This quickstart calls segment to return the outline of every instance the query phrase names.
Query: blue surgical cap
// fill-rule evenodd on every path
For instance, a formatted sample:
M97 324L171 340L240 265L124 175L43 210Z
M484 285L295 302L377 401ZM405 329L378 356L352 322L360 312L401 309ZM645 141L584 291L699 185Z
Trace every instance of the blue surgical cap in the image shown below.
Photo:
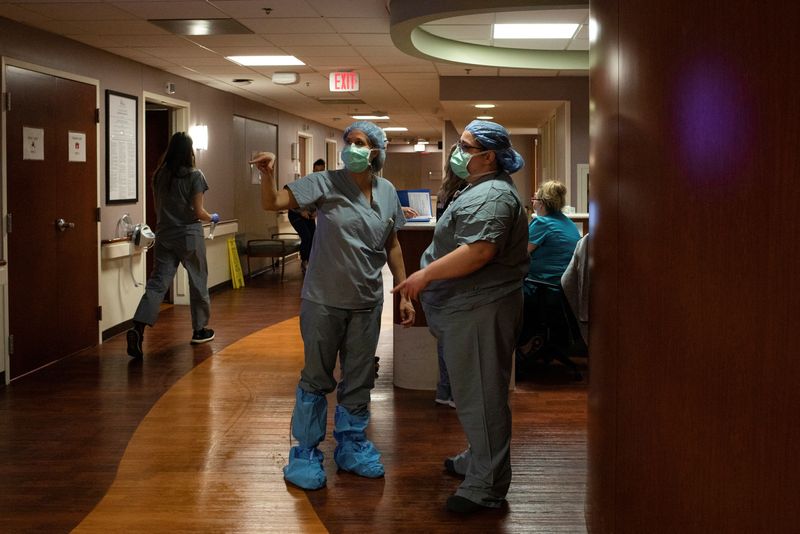
M371 165L372 169L377 172L381 170L385 161L386 155L385 149L386 145L386 137L384 131L379 127L373 123L368 121L356 121L348 126L344 131L343 138L346 141L350 132L354 130L358 130L364 133L368 138L373 148L379 150L379 154L372 160Z
M503 126L494 122L479 120L474 120L466 126L466 130L470 132L481 146L496 153L498 164L502 169L509 173L516 172L524 166L524 161L520 154L512 148L508 132Z

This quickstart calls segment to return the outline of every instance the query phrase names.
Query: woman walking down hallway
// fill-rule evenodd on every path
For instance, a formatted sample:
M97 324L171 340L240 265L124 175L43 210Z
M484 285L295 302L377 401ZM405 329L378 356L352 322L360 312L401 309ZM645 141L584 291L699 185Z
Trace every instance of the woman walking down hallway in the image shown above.
M509 174L523 168L523 159L511 146L506 129L497 123L477 120L468 124L450 160L451 167L467 184L437 222L433 241L422 257L419 270L394 289L421 300L430 329L442 346L457 413L469 444L466 450L444 461L446 471L465 478L455 493L447 499L446 508L452 512L466 514L503 505L511 480L510 444L511 440L511 416L508 399L513 349L519 330L523 300L522 282L528 267L526 217L522 204Z
M304 365L297 388L291 427L298 445L291 448L288 465L284 469L284 479L306 490L320 489L327 482L322 453L317 446L326 436L327 406L326 394L337 388L334 436L337 443L333 458L339 469L370 478L378 478L385 475L380 453L365 434L370 417L369 402L375 379L375 359L383 301L382 268L387 262L396 281L406 279L401 248L395 232L406 222L395 190L390 182L376 175L385 161L385 133L372 122L357 121L345 129L342 156L346 169L313 173L289 184L279 191L274 187L274 154L262 152L254 161L262 175L262 208L269 210L311 208L317 211L317 229L303 286L300 323L304 346ZM414 321L414 308L409 298L401 295L400 310L403 326L410 326ZM342 372L338 386L333 375L338 355Z
M127 354L140 359L143 355L142 345L145 325L153 326L158 318L160 306L180 264L184 266L188 274L193 334L191 338L191 344L207 343L215 338L214 330L207 328L210 315L210 299L207 284L208 270L202 222L220 222L218 213L209 214L204 207L204 194L208 187L205 177L200 169L195 168L195 156L191 137L182 131L173 135L153 177L153 189L157 218L155 249L155 263L144 292L133 318L134 327L127 331Z

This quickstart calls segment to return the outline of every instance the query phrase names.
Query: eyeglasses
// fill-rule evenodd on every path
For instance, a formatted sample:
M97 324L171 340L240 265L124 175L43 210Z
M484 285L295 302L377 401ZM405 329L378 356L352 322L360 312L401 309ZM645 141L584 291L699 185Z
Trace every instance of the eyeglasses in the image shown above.
M484 150L483 149L482 147L470 145L463 142L458 142L458 146L460 150L465 152L470 149L480 150Z

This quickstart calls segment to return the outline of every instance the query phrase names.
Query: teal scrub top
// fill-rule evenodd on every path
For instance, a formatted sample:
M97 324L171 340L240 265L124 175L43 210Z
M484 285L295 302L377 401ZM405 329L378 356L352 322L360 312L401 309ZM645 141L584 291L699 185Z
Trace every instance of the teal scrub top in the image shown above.
M155 175L153 181L157 223L156 232L159 238L164 239L173 236L183 236L189 234L202 235L202 223L198 220L193 207L192 198L198 193L204 193L208 188L206 178L198 168L181 167L176 174L172 175L168 169L162 167Z
M300 207L317 209L316 229L302 291L302 298L322 305L347 309L360 309L369 308L383 302L383 284L381 271L387 260L386 242L390 234L403 226L405 221L395 188L387 179L373 176L371 206L346 169L313 173L287 185Z
M455 310L467 310L490 303L520 289L528 266L526 216L520 199L509 175L502 172L469 186L460 192L437 222L432 243L423 254L420 262L421 268L455 250L458 246L481 241L494 243L498 250L496 256L480 269L463 277L431 282L422 293L422 302L430 306Z
M574 222L561 212L534 217L529 226L529 243L537 245L531 256L527 277L554 284L560 284L561 276L569 264L580 236L579 232Z

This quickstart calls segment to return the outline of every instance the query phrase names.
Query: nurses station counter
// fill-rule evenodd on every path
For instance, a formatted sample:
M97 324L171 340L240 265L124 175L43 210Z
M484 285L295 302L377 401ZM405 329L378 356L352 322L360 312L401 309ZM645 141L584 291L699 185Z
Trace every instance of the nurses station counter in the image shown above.
M394 347L393 369L395 386L408 389L425 390L435 390L438 379L438 361L435 337L429 332L425 315L421 303L414 301L416 313L414 326L407 328L402 328L399 310L399 295L394 295L393 327ZM422 255L432 241L435 222L432 218L431 222L408 222L397 234L402 249L405 269L407 276L419 269L419 262Z

